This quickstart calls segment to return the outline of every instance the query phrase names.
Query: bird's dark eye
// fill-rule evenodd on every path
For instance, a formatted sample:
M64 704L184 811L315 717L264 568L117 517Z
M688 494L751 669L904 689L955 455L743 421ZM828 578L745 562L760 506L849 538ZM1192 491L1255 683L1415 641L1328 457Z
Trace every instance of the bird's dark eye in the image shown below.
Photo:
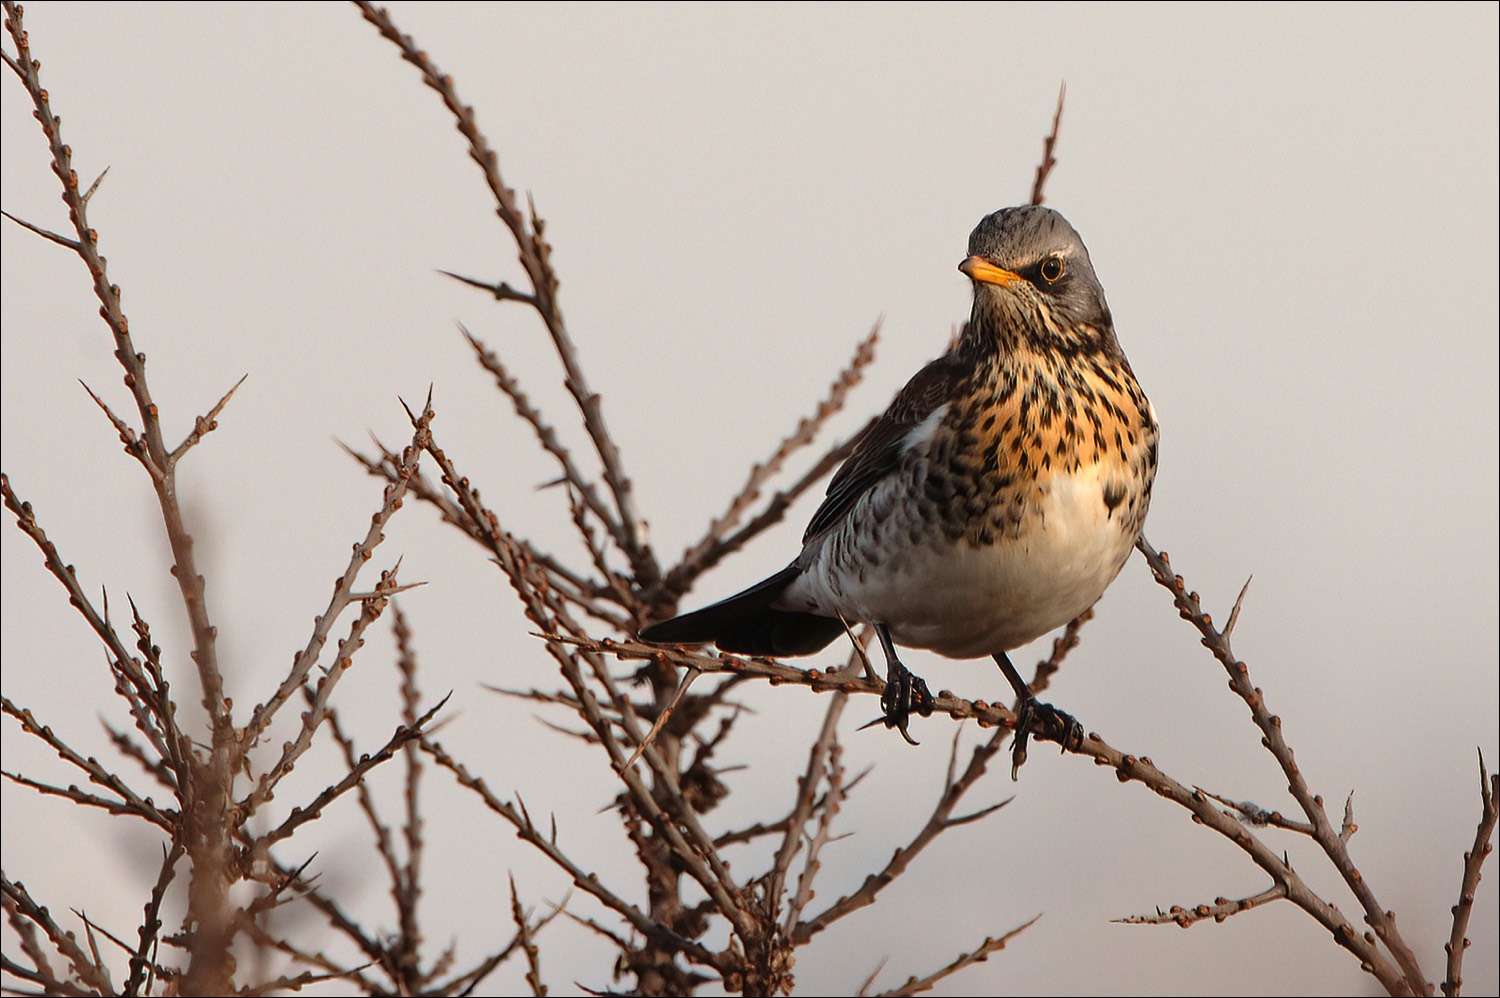
M1040 274L1048 284L1056 283L1063 275L1065 270L1063 259L1058 256L1052 256L1044 260L1040 266Z

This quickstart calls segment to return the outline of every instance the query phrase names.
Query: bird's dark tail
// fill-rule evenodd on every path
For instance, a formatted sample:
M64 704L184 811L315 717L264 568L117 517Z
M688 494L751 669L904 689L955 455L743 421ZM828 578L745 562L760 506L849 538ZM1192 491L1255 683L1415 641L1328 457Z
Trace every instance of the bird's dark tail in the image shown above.
M791 656L810 654L822 649L844 633L844 625L838 620L803 612L775 609L770 606L799 572L794 564L742 592L704 608L651 625L640 632L642 640L667 644L692 644L712 642L721 650L748 655Z

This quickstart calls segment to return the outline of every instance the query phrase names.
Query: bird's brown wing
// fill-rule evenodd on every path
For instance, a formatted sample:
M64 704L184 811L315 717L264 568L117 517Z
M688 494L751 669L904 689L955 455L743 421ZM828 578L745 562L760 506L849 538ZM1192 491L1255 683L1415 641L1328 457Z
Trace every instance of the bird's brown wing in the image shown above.
M825 499L814 514L803 536L804 543L839 523L861 497L895 469L906 449L909 433L953 395L968 369L952 352L934 360L917 372L896 396L886 411L860 438L850 456L831 479Z

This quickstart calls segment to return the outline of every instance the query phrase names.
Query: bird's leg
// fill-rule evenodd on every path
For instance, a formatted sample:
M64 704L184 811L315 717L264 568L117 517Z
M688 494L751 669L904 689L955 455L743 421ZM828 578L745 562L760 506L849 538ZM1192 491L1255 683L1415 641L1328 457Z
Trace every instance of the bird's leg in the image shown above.
M838 618L843 627L846 636L850 641L855 653L861 662L866 679L873 680L877 678L874 668L867 653L864 643L856 636L847 620L840 614Z
M874 626L887 661L886 686L881 699L884 715L876 721L899 730L903 738L912 745L918 744L907 732L908 719L913 710L924 716L930 716L933 710L933 698L924 680L910 672L899 660L887 625L877 622Z
M1012 779L1016 780L1019 769L1026 760L1029 737L1033 729L1041 722L1038 733L1058 742L1064 751L1078 747L1082 742L1084 734L1081 724L1071 715L1051 705L1038 701L1003 650L993 656L1018 697L1017 717L1012 752Z

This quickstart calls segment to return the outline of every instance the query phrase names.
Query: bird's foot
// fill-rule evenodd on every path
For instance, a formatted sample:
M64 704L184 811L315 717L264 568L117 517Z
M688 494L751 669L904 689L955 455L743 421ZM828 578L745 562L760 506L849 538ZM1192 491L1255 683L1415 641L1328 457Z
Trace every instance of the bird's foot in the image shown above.
M1012 780L1017 780L1019 768L1026 762L1029 738L1034 731L1041 738L1057 742L1063 752L1080 747L1084 737L1083 728L1076 718L1050 704L1040 702L1032 696L1023 700L1018 711L1013 739L1012 758Z
M882 716L862 726L863 728L881 724L888 728L895 728L910 745L920 744L908 733L908 722L913 711L925 717L932 714L935 701L925 681L914 674L898 661L892 661L889 665L886 686L881 698Z

